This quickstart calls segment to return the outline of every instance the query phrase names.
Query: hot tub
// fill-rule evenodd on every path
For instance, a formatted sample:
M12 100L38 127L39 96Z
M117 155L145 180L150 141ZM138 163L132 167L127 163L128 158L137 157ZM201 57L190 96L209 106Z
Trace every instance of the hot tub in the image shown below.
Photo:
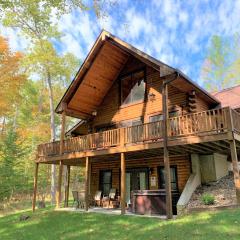
M138 214L144 214L151 215L153 214L166 215L166 194L165 190L134 190L136 191L132 191L132 196L131 200L132 206L132 212ZM173 214L177 214L177 210L176 207L180 194L176 191L172 191L172 192Z

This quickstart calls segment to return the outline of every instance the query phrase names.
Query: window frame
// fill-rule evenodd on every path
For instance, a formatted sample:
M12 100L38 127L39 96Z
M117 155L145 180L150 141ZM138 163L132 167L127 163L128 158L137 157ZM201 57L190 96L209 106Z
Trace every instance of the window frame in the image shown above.
M107 195L105 194L104 193L104 187L102 187L106 184L109 184L110 186L109 191L111 190L112 186L112 170L110 169L105 169L103 170L99 170L99 190L101 190L103 195L103 196L107 196L109 193ZM106 173L109 172L111 173L110 183L104 183L102 182L104 178L103 179L103 174Z
M177 165L171 165L170 168L174 168L175 175L176 181L177 182L172 182L172 179L171 182L171 190L174 191L179 191L178 182L178 176ZM164 188L160 186L163 184L161 183L160 172L162 168L164 171L164 166L158 166L157 170L158 178L158 188L161 189L165 189L165 186ZM173 189L172 186L173 183L177 184L176 185L176 189ZM165 178L165 174L163 177ZM165 182L165 179L164 180Z
M150 114L148 117L148 122L151 123L161 121L163 120L154 121L151 121L151 118L154 117L158 116L159 115L163 116L162 112L157 112L159 113Z
M147 82L146 79L146 67L144 67L139 69L138 69L127 73L120 76L119 79L119 103L120 108L122 108L137 104L142 103L145 101L146 97ZM123 103L122 88L122 80L127 77L129 76L133 76L135 74L140 72L143 72L143 80L145 84L144 94L143 99L128 103Z
M139 117L131 119L121 121L119 124L119 127L129 127L140 125L144 124L143 118L142 117ZM135 122L142 122L139 124L135 124L137 125L132 124ZM124 126L124 123L129 123L131 124L127 125Z

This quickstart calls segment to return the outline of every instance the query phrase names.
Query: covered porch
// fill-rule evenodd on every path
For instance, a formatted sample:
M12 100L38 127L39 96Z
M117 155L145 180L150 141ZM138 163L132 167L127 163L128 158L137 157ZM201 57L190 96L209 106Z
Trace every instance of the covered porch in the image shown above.
M231 156L238 202L240 203L240 183L237 152L240 147L239 141L240 125L239 126L240 114L229 108L221 108L200 112L187 114L179 117L168 118L168 110L166 102L167 96L163 94L163 120L125 128L119 128L112 130L71 138L64 140L65 126L65 111L62 112L62 125L61 140L56 142L39 145L36 163L35 182L34 186L33 209L35 209L37 185L37 176L39 164L55 164L59 165L58 187L57 198L57 207L60 208L61 198L62 173L64 164L68 166L68 176L70 176L70 166L74 166L81 165L85 167L85 192L84 207L87 212L89 208L89 199L92 194L91 189L91 165L97 162L101 165L101 161L106 161L112 164L119 163L119 182L118 191L120 199L121 214L125 214L127 205L126 177L128 170L128 166L127 161L142 161L146 159L145 168L151 169L147 162L149 158L154 158L160 165L164 166L164 173L165 183L164 187L165 195L165 201L163 207L166 211L167 218L172 218L173 214L173 196L171 180L171 157L194 154L223 153ZM69 190L69 184L65 193L65 206L68 206ZM156 190L160 190L157 185Z

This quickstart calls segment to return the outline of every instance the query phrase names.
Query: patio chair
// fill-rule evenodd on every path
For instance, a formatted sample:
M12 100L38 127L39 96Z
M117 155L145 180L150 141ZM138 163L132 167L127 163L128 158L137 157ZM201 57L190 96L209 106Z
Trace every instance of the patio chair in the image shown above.
M80 193L79 191L79 202L80 208L84 208L85 206L85 191L81 191Z
M110 190L109 195L107 197L103 197L102 202L103 206L105 207L105 206L109 208L109 206L114 207L117 205L116 202L117 201L119 200L116 200L116 190L117 189L113 188L111 189Z
M73 199L74 200L73 203L72 208L74 205L74 203L78 203L77 204L76 208L84 208L85 204L85 192L72 191Z
M73 201L73 203L72 208L74 205L74 203L78 203L77 204L76 208L79 208L80 204L79 198L78 191L72 191Z
M93 200L94 203L95 208L97 206L102 206L102 191L96 191L96 192L94 196L94 202Z

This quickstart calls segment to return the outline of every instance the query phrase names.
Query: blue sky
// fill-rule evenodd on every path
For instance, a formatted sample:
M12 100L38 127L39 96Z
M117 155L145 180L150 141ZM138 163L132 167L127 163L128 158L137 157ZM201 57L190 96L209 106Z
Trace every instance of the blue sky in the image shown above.
M195 81L201 84L201 68L205 58L212 36L217 34L226 37L232 36L235 32L240 32L240 0L218 0L203 0L199 1L193 0L186 1L170 0L119 0L119 4L113 7L109 12L109 17L105 19L97 20L92 12L83 13L76 11L70 15L64 15L58 23L59 29L65 34L57 45L58 52L70 52L74 54L79 58L83 60L103 27L107 30L143 51L172 66L180 69ZM19 37L16 32L10 29L2 29L1 33L9 38L11 46L13 50L21 50L27 47L27 41Z

